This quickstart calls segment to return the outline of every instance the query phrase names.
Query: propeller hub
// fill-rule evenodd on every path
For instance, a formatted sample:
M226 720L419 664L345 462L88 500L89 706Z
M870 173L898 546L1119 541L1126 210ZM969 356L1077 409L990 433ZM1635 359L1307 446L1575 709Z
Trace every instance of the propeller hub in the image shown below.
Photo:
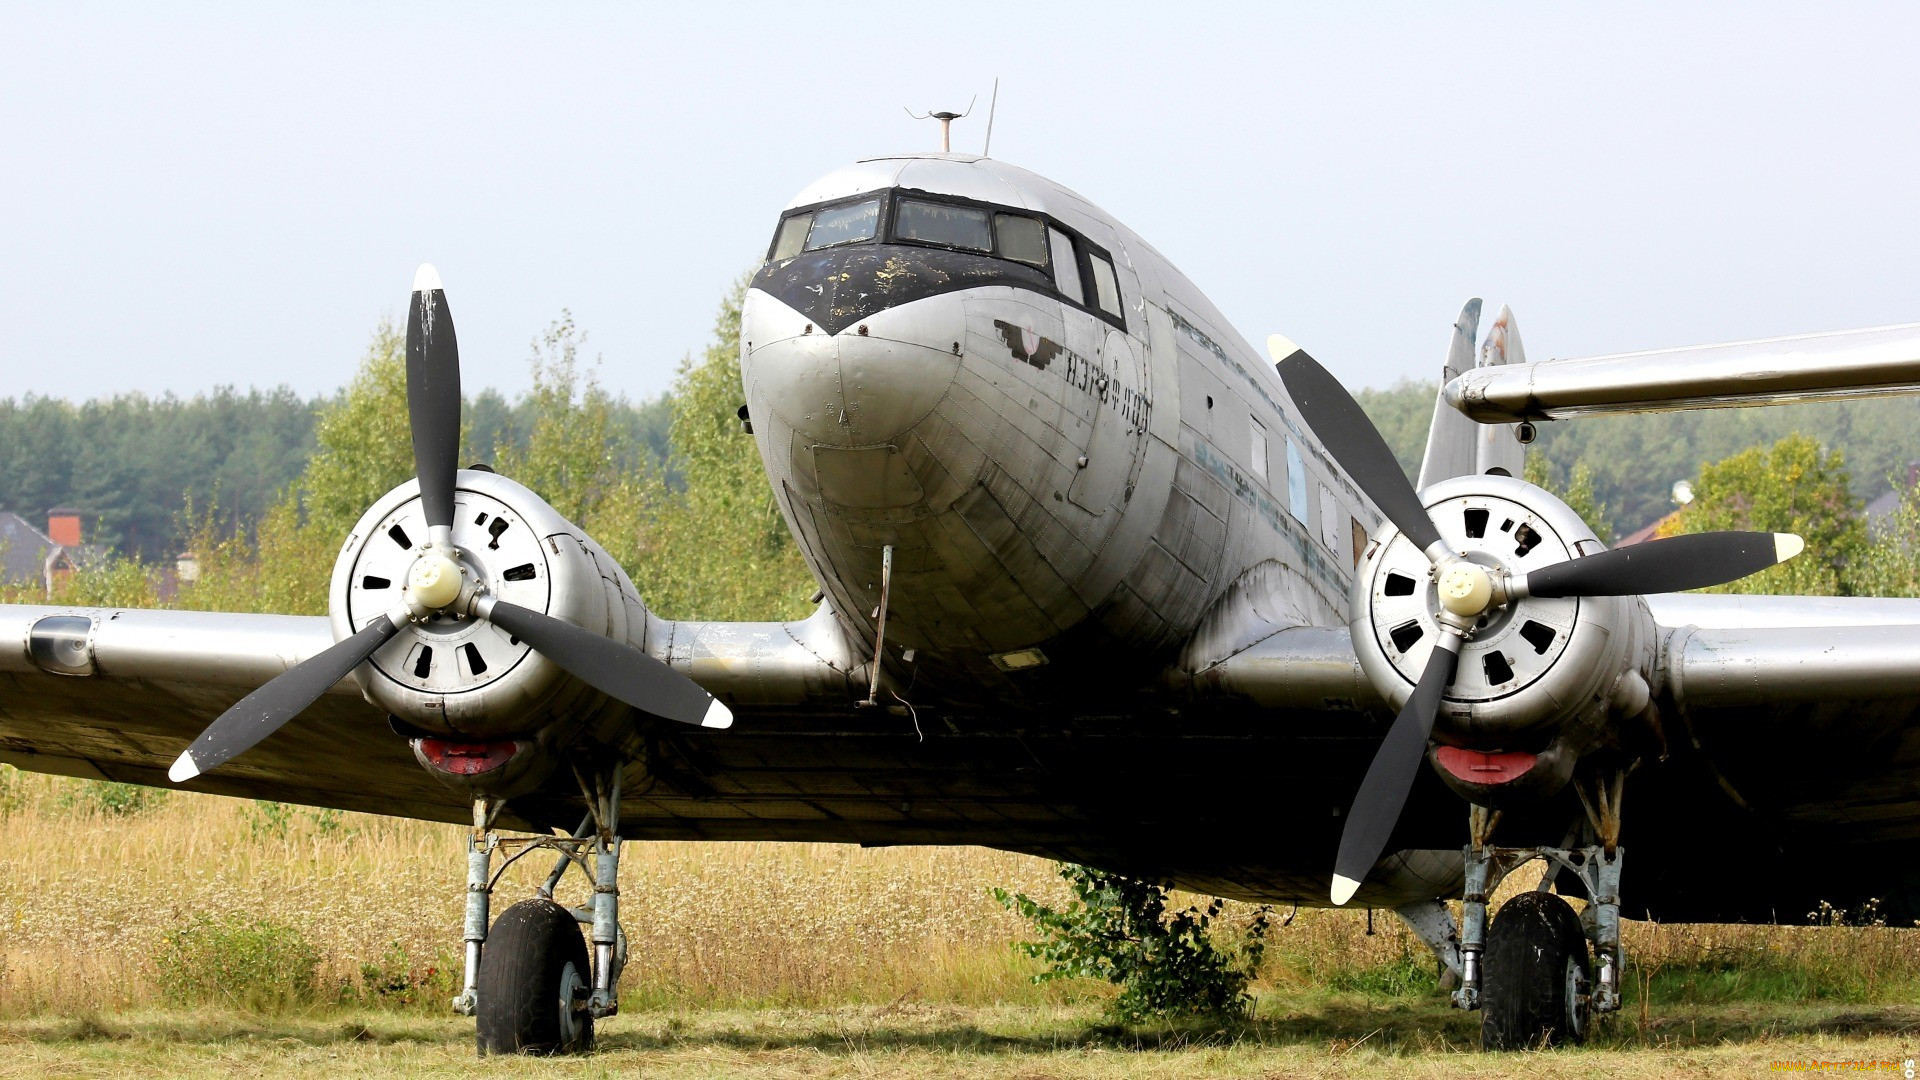
M1440 572L1437 584L1438 599L1444 608L1456 615L1467 617L1477 616L1488 608L1493 596L1492 578L1485 568L1475 563L1463 559L1454 561Z
M440 551L429 551L415 560L408 574L407 584L409 595L429 610L440 610L451 604L459 597L462 575L456 563Z

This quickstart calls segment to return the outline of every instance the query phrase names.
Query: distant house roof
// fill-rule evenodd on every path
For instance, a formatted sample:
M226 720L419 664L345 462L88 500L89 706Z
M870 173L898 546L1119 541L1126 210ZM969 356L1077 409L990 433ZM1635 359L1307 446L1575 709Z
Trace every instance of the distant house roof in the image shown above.
M46 559L57 547L47 535L13 512L0 511L0 582L11 585L44 583L46 579Z
M1920 461L1908 463L1907 483L1904 487L1897 485L1866 504L1863 513L1869 530L1876 530L1887 525L1898 508L1905 491L1920 484Z
M1642 543L1655 538L1659 529L1677 516L1680 511L1676 510L1672 512L1617 541L1614 547L1622 547Z
M0 583L11 585L31 584L46 585L49 581L49 557L58 561L54 569L72 569L92 565L109 557L109 550L99 545L87 544L65 547L55 543L48 535L13 512L0 510Z

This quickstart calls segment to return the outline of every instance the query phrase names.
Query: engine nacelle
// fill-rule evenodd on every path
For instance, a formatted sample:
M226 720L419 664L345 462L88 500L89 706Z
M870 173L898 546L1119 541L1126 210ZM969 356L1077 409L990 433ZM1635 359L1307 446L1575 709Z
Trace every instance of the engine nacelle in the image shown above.
M626 707L585 685L499 627L483 620L442 614L405 626L353 674L371 703L426 733L474 742L515 738L551 741L606 711L624 712ZM497 598L571 622L617 640L641 643L647 615L626 575L602 549L532 491L502 475L462 469L457 475L452 540L462 555L463 573L477 573L481 584ZM416 481L411 480L378 499L354 527L337 560L331 581L330 614L335 640L343 640L376 615L395 608L407 573L429 538Z
M1644 668L1651 658L1652 624L1643 602L1637 597L1528 598L1487 610L1464 645L1434 727L1437 772L1462 795L1486 805L1512 795L1545 796L1563 787L1579 757L1599 741L1611 719L1646 708ZM1596 553L1604 547L1578 515L1549 492L1520 480L1496 474L1453 478L1423 490L1421 497L1442 537L1452 549L1473 562L1520 576L1555 563ZM1389 523L1369 547L1354 580L1350 611L1352 641L1363 669L1393 708L1408 699L1440 636L1438 591L1426 556Z

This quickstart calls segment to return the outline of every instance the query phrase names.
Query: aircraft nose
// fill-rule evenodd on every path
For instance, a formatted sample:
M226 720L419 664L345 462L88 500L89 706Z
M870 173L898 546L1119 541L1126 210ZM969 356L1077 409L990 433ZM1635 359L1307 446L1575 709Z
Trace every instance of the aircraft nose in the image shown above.
M787 425L818 445L871 446L896 442L932 411L958 374L965 321L961 299L951 295L927 297L896 307L870 312L837 333L831 333L779 299L757 289L749 290L742 315L743 377L753 408L771 407Z

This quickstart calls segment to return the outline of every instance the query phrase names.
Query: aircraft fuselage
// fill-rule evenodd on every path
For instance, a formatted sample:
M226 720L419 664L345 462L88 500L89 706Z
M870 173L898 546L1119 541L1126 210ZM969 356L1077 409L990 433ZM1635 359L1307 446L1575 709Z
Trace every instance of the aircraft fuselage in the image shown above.
M887 642L914 650L922 689L931 681L949 701L1032 702L1061 681L1119 689L1128 674L1147 680L1233 582L1266 563L1281 620L1310 625L1344 624L1352 565L1378 515L1324 456L1272 371L1181 273L1133 233L1070 191L1014 166L962 154L872 158L829 175L802 192L783 215L768 261L752 280L743 315L742 370L753 429L778 501L831 606L855 640L873 640L886 546L893 549Z

